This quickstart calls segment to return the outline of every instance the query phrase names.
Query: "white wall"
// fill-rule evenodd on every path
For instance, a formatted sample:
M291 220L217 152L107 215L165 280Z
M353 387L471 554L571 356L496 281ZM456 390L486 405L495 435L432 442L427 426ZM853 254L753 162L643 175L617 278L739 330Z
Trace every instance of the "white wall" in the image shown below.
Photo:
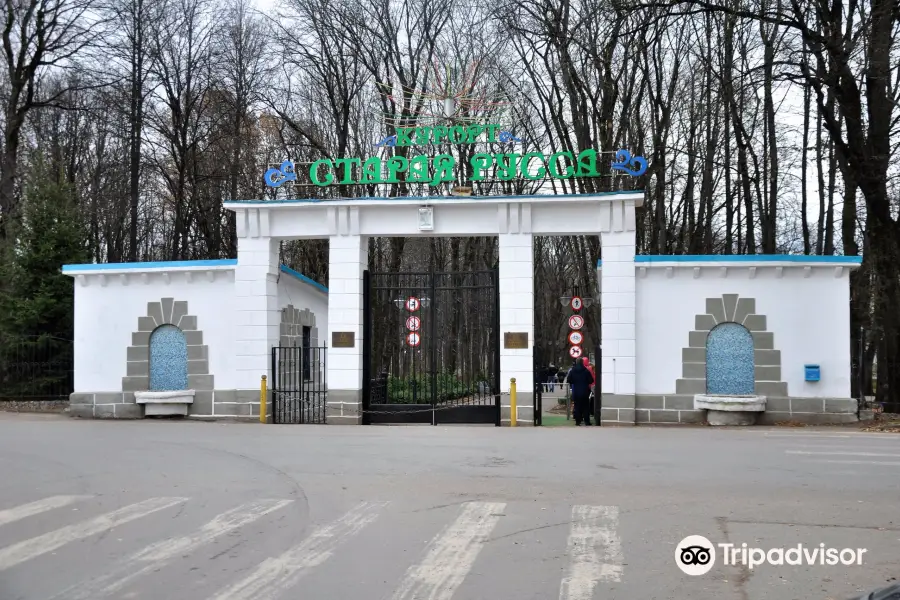
M318 347L330 345L330 339L328 329L328 296L326 292L313 285L282 269L279 273L278 284L278 297L279 309L284 309L287 305L292 305L298 310L309 309L315 316L315 321L318 332Z
M239 238L263 236L283 239L314 238L323 239L338 235L383 236L489 236L520 231L541 235L596 235L604 228L601 205L613 203L618 207L616 213L621 219L629 212L633 224L633 206L641 206L643 192L612 192L595 194L495 197L372 198L319 201L240 201L226 203L226 208L235 211ZM420 231L418 225L418 209L425 204L433 207L434 227L432 231ZM510 219L515 212L515 225Z
M849 269L826 264L813 266L806 273L803 265L783 266L781 279L775 266L719 265L700 267L695 279L695 265L673 266L670 271L665 263L650 266L637 263L637 371L636 394L673 394L677 379L682 378L682 348L687 347L689 334L694 328L696 315L706 313L706 299L732 293L756 299L756 313L767 316L767 331L774 332L774 348L781 351L782 381L787 382L789 396L850 398ZM804 379L804 364L818 364L821 368L821 381L809 384Z
M74 392L113 392L122 390L122 378L126 375L127 349L132 343L132 333L138 330L138 318L147 315L147 304L167 298L188 302L188 314L196 316L198 329L203 332L203 343L208 346L209 367L217 389L234 389L234 329L235 323L234 300L234 268L204 271L154 268L123 271L81 271L67 274L76 275L74 307ZM213 280L207 279L211 272Z

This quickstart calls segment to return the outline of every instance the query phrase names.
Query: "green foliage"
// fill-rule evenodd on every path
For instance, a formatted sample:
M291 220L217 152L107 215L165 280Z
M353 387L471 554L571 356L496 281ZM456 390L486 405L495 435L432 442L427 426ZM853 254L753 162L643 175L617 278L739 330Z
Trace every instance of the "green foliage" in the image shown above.
M455 375L451 373L439 373L433 377L428 373L403 378L395 377L388 378L387 387L387 403L407 404L416 403L430 403L432 398L431 391L433 384L436 392L435 397L437 403L463 398L478 393L478 382L463 382Z
M61 273L62 264L88 262L90 257L87 248L87 229L75 203L74 189L70 186L36 174L26 189L23 219L12 241L11 247L6 247L0 271L3 283L0 292L0 333L17 336L35 336L48 334L71 339L73 327L74 293L72 278Z
M22 218L5 247L0 248L0 359L0 398L47 398L66 397L71 390L74 291L72 278L61 273L62 264L88 262L90 257L87 248L87 229L76 206L74 188L46 176L39 167L32 172L32 179L26 183Z

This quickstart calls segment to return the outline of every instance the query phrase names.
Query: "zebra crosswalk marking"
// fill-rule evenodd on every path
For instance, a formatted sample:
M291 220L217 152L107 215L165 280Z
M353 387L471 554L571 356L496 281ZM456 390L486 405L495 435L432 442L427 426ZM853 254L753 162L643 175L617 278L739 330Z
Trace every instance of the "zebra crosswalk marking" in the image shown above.
M0 511L0 526L55 509L64 507L78 501L88 499L92 497L88 495L61 495L51 497L18 506L13 508Z
M152 544L123 561L112 571L99 578L74 586L53 597L60 600L88 600L115 596L130 583L146 574L157 571L173 560L196 551L203 546L236 529L251 523L268 514L291 504L294 500L279 500L265 499L246 503L220 514L189 535L168 539Z
M567 552L570 558L569 574L561 581L559 600L591 600L594 589L599 581L620 582L623 571L623 560L621 544L618 534L618 508L614 506L597 506L577 505L572 508L572 519L567 546Z
M463 505L455 520L431 540L418 564L410 566L394 591L392 600L451 600L474 566L483 548L508 505L498 502L470 502ZM53 596L51 600L96 600L129 597L128 586L146 575L159 572L181 558L192 554L225 535L290 505L294 500L264 499L245 503L218 515L200 527L183 535L155 542L119 561L99 576L84 580ZM313 531L308 537L282 554L265 560L239 581L230 583L214 594L212 600L280 600L287 597L302 578L334 556L338 548L375 520L388 502L363 502L338 519ZM618 534L619 512L617 507L577 505L572 508L567 548L569 568L559 587L559 600L591 600L600 582L621 582L623 574L621 541ZM188 498L165 497L149 499L0 549L0 572L75 542L185 502ZM91 498L88 494L50 497L0 511L0 526Z
M0 572L41 555L58 549L67 544L102 532L117 526L140 518L183 502L188 499L175 497L150 498L86 521L61 528L43 535L26 540L0 550Z
M473 566L490 533L496 525L506 505L502 503L471 502L465 505L457 519L432 540L425 556L419 564L410 568L393 596L393 600L412 600L425 597L431 600L449 600Z
M277 557L267 559L247 577L214 595L214 600L274 600L281 597L313 568L327 561L334 553L338 546L359 532L376 519L381 508L387 505L387 502L363 502L335 521L316 530L302 542Z

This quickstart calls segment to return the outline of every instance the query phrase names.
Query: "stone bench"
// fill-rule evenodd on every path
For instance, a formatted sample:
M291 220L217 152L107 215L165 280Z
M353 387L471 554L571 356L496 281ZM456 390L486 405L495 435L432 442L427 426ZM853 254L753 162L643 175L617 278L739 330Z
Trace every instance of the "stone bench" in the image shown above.
M195 390L179 390L175 391L149 391L135 392L135 400L137 404L143 404L145 408L144 416L159 416L178 415L187 416L194 399L195 394Z
M695 394L694 399L694 410L707 410L706 416L708 424L714 426L744 426L756 424L758 415L765 411L767 397L754 395L725 395Z

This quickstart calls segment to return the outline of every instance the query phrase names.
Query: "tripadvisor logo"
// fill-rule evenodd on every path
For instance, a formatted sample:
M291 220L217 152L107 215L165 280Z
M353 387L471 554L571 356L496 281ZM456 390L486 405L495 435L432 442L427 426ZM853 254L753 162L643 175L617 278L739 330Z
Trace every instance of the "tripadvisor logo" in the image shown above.
M824 543L810 546L799 544L795 546L765 549L749 546L745 543L740 544L724 543L714 544L702 536L690 535L676 545L675 554L676 564L683 573L694 576L708 573L716 563L717 553L716 548L720 549L723 566L744 566L751 570L759 566L767 564L773 566L813 566L862 565L863 556L868 549L826 547Z
M409 183L427 184L434 187L457 180L457 158L451 153L412 156L395 151L394 156L361 158L322 158L309 164L308 179L315 186ZM468 160L468 179L474 182L483 181L489 177L507 181L520 177L530 180L552 179L568 179L574 177L599 177L605 172L598 163L598 151L589 148L577 152L564 151L547 154L540 152L525 152L473 153ZM403 148L441 144L460 145L484 143L523 144L522 140L497 124L470 124L448 126L396 128L397 133L378 142L375 147ZM609 168L634 176L645 174L648 162L638 155L634 157L626 150L619 150ZM269 187L279 187L287 182L298 180L294 163L287 159L280 167L268 169L264 178Z

